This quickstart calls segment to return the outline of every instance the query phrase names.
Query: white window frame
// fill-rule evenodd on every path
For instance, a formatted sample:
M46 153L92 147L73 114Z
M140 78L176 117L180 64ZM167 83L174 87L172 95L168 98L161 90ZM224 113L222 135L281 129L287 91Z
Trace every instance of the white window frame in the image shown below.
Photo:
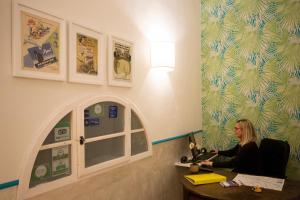
M76 111L72 105L65 108L60 112L49 117L50 120L46 120L46 121L42 127L46 127L39 130L37 136L39 137L34 139L33 138L30 149L32 150L27 151L26 159L24 159L24 166L22 175L20 178L20 183L18 187L17 199L27 199L50 190L52 190L73 182L77 179L76 167L77 159L77 148L74 136L74 132L76 131L75 123L76 117ZM47 149L67 144L71 144L71 174L63 178L51 181L51 182L40 184L32 188L29 188L30 178L31 178L31 174L35 161L40 150ZM71 112L71 140L66 141L43 146L44 141L50 132L58 122Z
M113 166L118 166L118 164L123 163L130 160L130 140L129 136L130 122L130 108L129 104L122 100L116 97L100 97L96 98L90 99L80 104L78 110L78 116L77 123L78 121L77 132L77 138L84 137L84 110L88 107L97 103L106 102L113 102L118 103L124 106L124 131L122 132L105 135L91 138L85 138L85 144L79 146L78 145L79 157L79 176L81 177L100 170L106 168ZM112 138L124 135L125 139L124 152L124 156L111 160L106 161L86 168L85 165L85 155L84 148L86 143L108 139Z
M128 163L133 162L152 155L152 139L147 131L146 119L135 105L128 100L124 100L118 97L112 96L100 96L88 98L87 100L75 102L57 109L54 113L47 118L35 135L25 154L19 179L20 182L18 187L17 198L19 200L30 198L40 194L78 181L106 171L110 169L118 167ZM97 137L97 139L105 139L123 135L125 136L125 154L123 157L108 161L86 168L84 166L84 153L83 149L84 145L79 144L79 139L84 133L84 109L96 103L107 102L107 101L119 103L124 106L124 132L112 134ZM59 146L67 145L71 143L71 175L55 180L37 185L32 188L29 188L31 174L35 161L40 150L48 149ZM45 139L58 122L69 113L71 113L71 140L46 145L42 145ZM131 134L140 131L144 131L147 140L148 150L139 154L131 156ZM131 110L133 110L139 118L144 128L140 129L131 130Z
M131 138L131 134L137 132L144 131L146 138L148 147L148 151L134 155L131 155L130 157L130 161L133 162L147 157L152 155L152 144L151 140L150 135L146 130L150 130L147 127L146 120L144 116L143 116L141 111L133 104L131 104L131 109L129 112L130 116L130 136ZM137 117L139 117L141 123L143 128L141 129L131 129L131 110L132 110L136 113ZM131 153L131 143L130 146L130 155ZM131 142L131 139L130 140Z

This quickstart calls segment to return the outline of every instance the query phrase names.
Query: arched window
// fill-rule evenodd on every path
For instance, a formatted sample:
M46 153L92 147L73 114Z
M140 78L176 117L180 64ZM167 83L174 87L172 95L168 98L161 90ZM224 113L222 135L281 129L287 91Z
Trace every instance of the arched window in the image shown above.
M72 171L71 164L71 113L69 113L61 119L52 129L44 141L40 149L36 158L32 169L30 181L29 188L31 188L42 183L50 182L51 181L65 177L70 175Z
M147 140L144 127L143 126L140 119L139 118L136 113L132 110L131 111L131 156L137 155L148 151L148 147Z
M129 126L130 116L128 115L130 108L129 104L119 99L102 98L98 99L97 98L82 103L79 107L78 127L79 143L78 149L79 151L79 176L91 173L107 167L119 164L129 160L129 130Z
M35 158L33 163L28 163L28 166L32 166L30 170L24 171L24 176L27 181L21 181L23 190L19 191L21 199L34 196L45 191L50 190L80 179L81 176L96 172L101 172L101 170L109 167L121 165L151 155L152 151L151 142L148 135L141 115L133 104L116 97L97 97L80 102L74 106L72 110L63 115L57 115L61 119L53 119L57 123L52 125L47 134L45 134L42 144L39 148Z

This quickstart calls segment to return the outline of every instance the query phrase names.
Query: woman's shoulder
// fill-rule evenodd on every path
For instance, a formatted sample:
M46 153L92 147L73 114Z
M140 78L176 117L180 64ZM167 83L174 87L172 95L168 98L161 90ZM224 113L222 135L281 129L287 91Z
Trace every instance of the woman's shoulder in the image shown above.
M245 148L258 148L258 145L255 143L257 142L251 141L242 146Z

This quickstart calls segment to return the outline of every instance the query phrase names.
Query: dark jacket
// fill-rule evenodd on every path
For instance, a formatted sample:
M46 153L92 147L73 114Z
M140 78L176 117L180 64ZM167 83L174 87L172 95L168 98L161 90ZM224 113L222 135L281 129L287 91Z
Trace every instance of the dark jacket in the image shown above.
M224 156L233 157L233 158L227 161L219 162L213 162L213 167L228 168L233 168L233 172L249 174L258 175L262 174L261 173L261 164L258 146L255 142L250 142L242 146L238 143L234 148L224 151L219 151L218 154Z

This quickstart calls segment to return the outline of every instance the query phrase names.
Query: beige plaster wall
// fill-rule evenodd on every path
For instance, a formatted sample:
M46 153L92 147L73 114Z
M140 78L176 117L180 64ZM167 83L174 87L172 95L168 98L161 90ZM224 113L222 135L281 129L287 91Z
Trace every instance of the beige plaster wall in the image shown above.
M0 199L3 200L15 200L17 197L17 187L13 187L9 188L0 190Z
M102 32L108 35L112 34L135 42L136 57L135 64L135 82L132 88L111 87L106 84L101 86L55 81L12 77L12 39L12 14L11 10L12 0L0 0L0 22L1 26L0 33L1 42L0 67L0 109L2 113L0 117L1 136L0 149L0 184L19 179L20 175L20 170L25 164L24 155L33 150L29 148L38 136L43 125L49 121L49 117L58 112L61 108L87 96L100 95L110 95L127 98L137 106L143 114L148 128L148 132L153 140L158 140L201 129L201 106L200 51L200 0L194 0L185 1L179 0L151 0L147 1L133 0L71 0L19 0L27 5L34 8L62 18L67 21L73 21ZM150 42L156 40L161 40L175 41L176 47L175 70L170 73L163 73L152 70L150 66Z

